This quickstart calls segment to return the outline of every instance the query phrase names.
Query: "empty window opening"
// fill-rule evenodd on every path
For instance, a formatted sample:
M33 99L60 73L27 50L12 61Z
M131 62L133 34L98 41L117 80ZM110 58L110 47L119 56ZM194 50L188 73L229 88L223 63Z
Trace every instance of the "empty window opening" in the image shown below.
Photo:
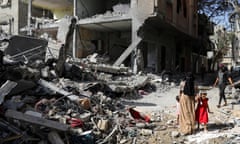
M182 5L182 4L181 0L177 0L177 13L179 13L181 9Z

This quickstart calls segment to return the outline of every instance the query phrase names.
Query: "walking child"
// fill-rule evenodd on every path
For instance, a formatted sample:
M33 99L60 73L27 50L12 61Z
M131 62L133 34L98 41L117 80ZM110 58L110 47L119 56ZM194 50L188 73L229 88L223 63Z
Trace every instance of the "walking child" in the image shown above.
M177 126L179 124L179 120L180 110L180 105L179 100L180 102L180 96L178 94L176 97L176 108L177 122Z
M208 105L208 101L209 99L207 98L207 94L206 92L202 92L202 94L201 92L199 97L198 95L197 102L198 102L196 112L195 111L196 117L196 121L198 124L198 128L199 130L199 125L202 124L204 125L204 131L207 132L208 115L208 113L211 113Z
M176 96L176 108L177 122L177 126L179 124L179 120L180 110L180 98L183 93L183 89L182 91L181 89L179 95Z

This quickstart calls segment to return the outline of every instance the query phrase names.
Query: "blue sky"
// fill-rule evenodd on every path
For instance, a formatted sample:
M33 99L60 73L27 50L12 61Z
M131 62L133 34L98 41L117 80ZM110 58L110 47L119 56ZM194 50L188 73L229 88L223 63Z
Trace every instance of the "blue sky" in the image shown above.
M223 16L220 16L212 18L211 20L216 23L220 25L223 25L225 28L230 29L231 28L231 24L229 22L229 17L230 13L234 10L228 10L226 11L225 11ZM229 8L233 7L231 6L233 5L229 4ZM240 4L240 0L238 0L239 5ZM230 0L223 0L226 1L232 1ZM240 6L239 7L240 9Z

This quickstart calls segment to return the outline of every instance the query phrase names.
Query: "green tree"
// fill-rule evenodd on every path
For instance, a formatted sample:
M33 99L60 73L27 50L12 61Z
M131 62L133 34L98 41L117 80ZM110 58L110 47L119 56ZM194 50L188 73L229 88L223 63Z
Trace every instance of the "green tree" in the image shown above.
M216 32L215 36L217 39L218 40L214 41L214 46L212 47L212 51L213 49L215 53L212 59L212 64L211 69L212 71L215 66L216 62L223 58L223 57L226 53L228 50L230 44L231 44L233 36L233 34L227 31L230 26L230 24L229 20L233 18L236 15L230 14L236 11L236 6L238 6L238 1L236 0L198 0L198 13L201 14L205 15L208 17L208 21L213 21L216 25L221 24L228 24L223 26L227 29L220 30ZM225 15L229 15L229 17L227 16Z

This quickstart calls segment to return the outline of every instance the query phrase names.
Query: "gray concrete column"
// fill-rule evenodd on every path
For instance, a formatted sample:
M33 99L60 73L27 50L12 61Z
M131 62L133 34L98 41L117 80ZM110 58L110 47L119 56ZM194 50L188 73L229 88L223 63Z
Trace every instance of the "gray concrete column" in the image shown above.
M30 35L32 35L31 24L32 8L32 0L28 0L28 22L27 20L28 24L28 30L27 34Z
M73 34L73 43L72 48L73 46L72 50L73 54L73 58L76 58L76 26L75 26ZM72 1L74 2L73 5L73 15L77 20L78 23L77 14L76 16L77 10L77 1L76 0Z
M138 37L137 32L140 27L142 23L139 21L138 12L138 0L131 0L131 6L132 14L131 12L132 20L132 43L138 40L139 39L139 35ZM137 58L136 53L137 55L137 45L135 49L134 47L134 50L133 50L131 59L132 63L132 68L134 73L137 73L138 71L137 59L135 58Z

